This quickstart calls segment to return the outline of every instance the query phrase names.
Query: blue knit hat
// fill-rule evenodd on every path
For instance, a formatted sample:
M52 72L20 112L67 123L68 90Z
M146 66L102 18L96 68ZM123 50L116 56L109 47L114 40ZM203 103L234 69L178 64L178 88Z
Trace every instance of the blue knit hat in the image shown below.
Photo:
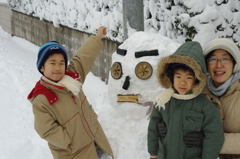
M169 78L172 83L173 83L173 78L174 80L173 75L174 77L173 72L174 74L173 69L175 68L181 66L179 67L183 67L190 71L191 73L195 75L195 74L192 69L188 66L182 63L173 63L171 64L170 64L167 70L167 73Z
M49 57L50 53L60 53L64 56L65 64L65 69L67 68L68 58L68 56L66 50L62 47L64 46L60 45L57 41L50 41L52 42L48 42L44 44L40 47L38 51L37 66L38 71L42 74L41 69L44 64L44 63L47 59Z
M193 74L194 74L194 71L188 66L182 63L174 63L170 65L170 69L174 69L173 68L181 66L186 68L188 70Z

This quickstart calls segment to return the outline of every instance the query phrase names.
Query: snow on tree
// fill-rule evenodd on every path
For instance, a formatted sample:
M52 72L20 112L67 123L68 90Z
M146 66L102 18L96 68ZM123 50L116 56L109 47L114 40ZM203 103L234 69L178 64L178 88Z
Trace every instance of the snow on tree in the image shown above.
M189 40L196 40L205 45L205 39L211 40L218 37L224 37L231 38L238 44L240 40L240 0L157 0L144 0L144 27L146 32L158 33L168 37L177 42L182 43ZM90 33L95 34L98 27L101 25L108 27L109 34L106 36L114 41L123 42L123 13L122 0L55 0L7 0L12 8L12 9L35 17L39 17L40 20L46 20L52 22L57 27L60 25L66 26L74 29ZM134 30L129 25L129 30ZM129 32L131 35L133 32Z

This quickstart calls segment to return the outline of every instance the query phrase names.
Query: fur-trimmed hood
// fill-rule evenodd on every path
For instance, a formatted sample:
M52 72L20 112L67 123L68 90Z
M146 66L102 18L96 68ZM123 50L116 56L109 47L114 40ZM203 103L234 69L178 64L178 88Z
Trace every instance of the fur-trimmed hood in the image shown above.
M170 64L175 63L181 63L186 65L191 68L194 72L195 73L195 77L199 80L199 83L195 84L193 88L193 94L200 94L205 86L207 78L206 77L206 66L202 48L200 44L197 42L186 42L177 49L172 55L165 57L161 59L158 65L157 73L157 77L159 82L163 87L167 89L171 87L173 85L170 78L167 73L169 68L168 68Z

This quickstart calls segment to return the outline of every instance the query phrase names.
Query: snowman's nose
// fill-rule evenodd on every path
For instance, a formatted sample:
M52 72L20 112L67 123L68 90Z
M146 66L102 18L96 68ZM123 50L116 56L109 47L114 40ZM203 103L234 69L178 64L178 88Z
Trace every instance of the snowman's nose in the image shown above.
M122 87L123 89L128 90L128 89L130 85L130 77L128 76L126 76L124 83Z

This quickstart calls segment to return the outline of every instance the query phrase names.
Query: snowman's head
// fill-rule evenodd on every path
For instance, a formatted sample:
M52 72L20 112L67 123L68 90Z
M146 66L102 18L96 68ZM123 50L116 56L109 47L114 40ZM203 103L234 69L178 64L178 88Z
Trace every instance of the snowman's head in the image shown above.
M174 52L179 46L179 44L174 42L170 39L166 37L162 36L158 34L142 32L136 32L129 37L124 43L120 45L116 52L113 53L112 58L112 65L111 70L109 75L108 90L110 104L118 109L119 113L123 116L129 116L135 119L141 118L145 116L146 111L148 108L143 106L142 104L149 101L152 101L156 95L158 95L163 89L160 85L157 80L156 73L158 63L162 57L168 56Z

